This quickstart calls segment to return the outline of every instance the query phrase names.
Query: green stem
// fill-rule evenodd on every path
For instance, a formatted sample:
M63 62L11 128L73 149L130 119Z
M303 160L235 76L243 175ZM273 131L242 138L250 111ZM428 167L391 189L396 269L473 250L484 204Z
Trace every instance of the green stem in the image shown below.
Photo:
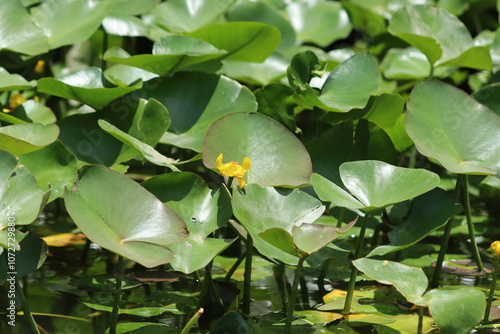
M419 315L418 321L417 334L422 334L423 326L423 314L424 316L423 308L424 307L420 306L418 308L418 317Z
M337 228L341 228L344 218L346 210L346 208L345 207L341 207L339 211L339 213L337 223Z
M490 311L495 291L496 283L498 278L499 264L499 257L495 256L494 257L494 268L493 275L488 296L486 308L483 320L483 325L487 324L489 320Z
M104 58L104 54L107 50L108 46L108 35L104 29L102 30L103 32L102 48L101 59L101 67L103 74L105 70L106 70L107 64Z
M29 308L22 288L18 280L16 278L16 287L17 295L19 296L21 304L21 308L23 312L26 322L31 334L40 334L36 323Z
M318 286L320 290L321 291L325 291L324 282L325 279L328 272L329 267L331 262L332 262L332 258L327 258L329 259L325 260L323 264L320 272L318 278Z
M88 239L87 239L82 252L80 259L80 263L84 266L88 266L87 262L88 256L90 250L90 246L92 242Z
M229 282L232 276L239 266L243 261L247 255L244 253L240 255L240 256L237 260L232 266L227 273L224 279L224 281Z
M200 293L199 308L201 308L205 303L205 299L208 292L210 292L216 305L222 310L224 311L227 309L222 300L212 278L211 272L213 264L213 259L205 267L205 272L203 281L202 290Z
M298 286L300 281L303 264L305 260L305 256L304 258L300 258L296 269L292 286L292 290L288 300L287 307L285 327L284 333L289 334L291 331L291 326L298 290Z
M476 241L474 227L472 221L470 202L468 187L468 176L469 175L465 174L463 179L462 190L462 203L463 205L467 223L469 235L471 242L473 254L477 264L478 271L483 272L484 268L482 260L479 251Z
M439 282L441 273L442 266L447 249L448 244L452 226L454 220L454 216L451 216L446 224L444 234L442 238L439 252L434 271L433 276L431 283L431 288L436 288L439 286ZM456 183L454 196L455 198L455 202L458 202L460 198L462 181L464 177L464 174L458 174Z
M245 266L244 279L243 297L242 312L245 316L250 314L251 290L252 259L253 253L253 242L250 233L247 233L246 246Z
M198 310L190 319L186 324L182 330L180 334L188 334L190 330L198 319L203 314L204 310L203 308L199 308Z
M120 303L122 283L123 278L124 262L124 258L120 255L118 255L117 269L115 289L114 293L115 293L114 297L113 306L111 317L110 328L109 334L116 334L116 330L118 319L119 303Z
M352 313L350 312L353 297L356 280L357 274L358 272L356 266L352 265L351 273L348 285L347 293L344 308L341 313L345 315ZM369 213L365 213L362 223L355 251L354 258L355 259L359 258L363 245L364 237L365 235L367 222L369 217Z
M428 79L433 79L434 71L434 67L431 63L431 66Z

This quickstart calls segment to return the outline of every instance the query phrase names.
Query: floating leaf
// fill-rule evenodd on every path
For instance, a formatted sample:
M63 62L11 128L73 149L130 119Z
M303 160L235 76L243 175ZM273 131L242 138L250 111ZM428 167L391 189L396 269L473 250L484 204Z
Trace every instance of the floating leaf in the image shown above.
M187 237L186 226L180 217L171 209L165 205L153 195L128 177L100 165L91 165L83 168L78 179L74 190L66 190L64 197L68 212L82 232L93 242L116 253L133 260L146 267L153 267L172 261L175 255L165 246L179 241Z
M29 232L19 243L20 247L21 248L14 253L14 263L7 262L7 256L0 256L0 282L5 282L6 279L14 277L17 278L22 278L40 268L44 262L47 256L48 248L44 241L34 234ZM10 244L9 249L12 247ZM5 248L4 251L8 251Z
M262 186L277 186L281 185L298 186L308 183L311 172L311 162L307 151L298 139L281 125L275 121L258 113L231 113L219 119L209 129L204 140L202 153L205 166L216 170L216 159L222 152L225 161L233 161L242 162L244 157L249 157L252 165L245 175L246 183L256 183Z
M23 120L27 122L35 123L39 123L43 125L52 124L56 122L56 117L50 108L46 107L41 103L37 101L33 100L28 100L14 110L9 114Z
M18 74L10 74L4 69L0 67L0 91L26 90L32 88L36 86L36 81L32 80L28 82L28 81ZM1 34L1 29L0 32Z
M38 91L60 97L81 102L99 110L101 109L117 98L142 87L142 81L127 87L104 88L102 81L102 73L101 68L91 67L65 76L58 80L50 77L43 78L38 81Z
M439 161L445 168L454 173L492 175L500 171L500 117L488 108L479 103L466 93L450 85L436 81L422 81L415 86L411 93L407 106L406 128L409 136L414 142L419 152L428 157Z
M0 148L18 156L38 150L52 143L58 138L59 132L59 127L53 124L49 125L43 125L35 123L24 123L22 124L16 124L3 127L0 127Z

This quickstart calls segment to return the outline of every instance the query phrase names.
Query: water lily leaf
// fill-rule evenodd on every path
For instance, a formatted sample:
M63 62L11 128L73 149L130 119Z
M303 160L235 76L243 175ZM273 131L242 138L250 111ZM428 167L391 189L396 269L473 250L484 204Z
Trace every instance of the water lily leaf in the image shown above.
M206 26L214 22L234 4L237 0L214 0L210 1L184 0L171 0L157 6L154 11L155 19L155 23L161 27L170 31L177 32L190 32Z
M430 72L431 66L425 54L413 47L403 49L393 48L388 51L381 64L381 68L386 78L389 79L406 80L427 78Z
M14 276L17 278L21 278L35 271L42 266L47 256L48 248L44 241L33 233L28 233L19 243L20 249L15 252L15 263L13 264L7 263L5 255L0 257L0 282L5 282L5 280L12 277L11 271L15 273ZM5 248L4 251L8 251Z
M269 229L276 228L281 229L288 233L292 233L292 226L312 223L323 213L324 207L317 199L297 189L285 189L265 188L255 184L249 184L245 186L244 191L233 191L233 213L253 238L254 246L263 254L269 257L279 259L284 262L291 264L297 264L298 258L269 243L259 235ZM286 250L292 250L287 246Z
M292 132L298 131L296 124L294 110L296 105L293 99L293 90L287 85L277 83L268 85L260 89L255 90L254 92L258 105L258 112L274 119L284 125Z
M284 229L280 228L272 228L258 234L264 240L272 245L289 254L296 257L301 258L307 257L307 253L303 252L295 246L292 235Z
M133 260L144 266L149 268L170 262L174 257L173 252L164 246L180 241L188 236L187 227L178 215L149 192L128 177L100 165L91 165L83 168L73 190L67 189L64 195L66 206L68 212L82 232L93 242L116 253Z
M40 28L34 23L27 9L18 0L7 0L2 2L2 11L0 11L0 20L2 24L0 28L0 49L8 49L13 51L30 55L35 55L45 53L49 50L49 44L47 38Z
M237 332L239 334L248 334L252 332L249 329L247 324L242 316L237 312L231 311L226 313L216 322L214 326L210 331L211 334L220 334L233 333Z
M125 14L120 14L114 13L105 17L102 22L102 25L106 33L113 35L122 36L148 36L149 30L145 23L140 19L134 16Z
M117 86L128 86L141 79L144 82L158 77L158 75L154 73L140 69L140 68L119 64L111 66L104 71L104 76L106 80Z
M31 171L41 189L46 191L50 189L52 190L49 198L49 202L61 196L64 192L64 186L70 186L75 181L78 167L78 161L74 154L70 151L58 140L42 149L23 155L19 159L19 164L23 165Z
M200 153L202 147L203 139L212 123L220 117L235 111L255 111L257 107L255 98L249 89L235 81L226 77L210 73L190 72L179 72L168 78L160 78L151 80L147 85L155 88L142 90L144 97L157 99L168 109L171 120L169 131L165 133L159 142L190 149ZM185 96L196 96L196 99L186 99Z
M28 81L18 74L10 74L4 69L0 67L0 91L26 90L32 88L36 86L36 81L34 80ZM0 46L1 49L1 43Z
M190 173L171 173L152 177L141 184L155 195L164 203L173 209L185 222L190 235L187 239L169 246L177 255L171 264L174 269L185 273L190 273L204 267L217 255L230 245L235 240L227 240L207 238L208 235L220 227L226 224L232 215L229 196L224 187L215 191L210 189L206 183L197 175Z
M38 80L38 91L60 97L81 102L99 110L106 106L112 101L126 94L142 87L142 82L138 82L129 87L124 87L104 88L102 81L102 72L100 68L92 67L64 76L58 80L50 77L43 78Z
M88 39L99 27L104 18L109 12L113 1L107 0L100 1L84 0L75 0L68 2L60 2L56 3L51 1L41 3L41 4L30 9L32 19L38 28L39 27L47 37L50 49L54 49L64 45L74 44Z
M222 153L224 157L223 162L230 161L242 162L245 157L249 157L252 165L245 175L246 183L256 183L262 186L278 186L282 185L297 186L308 183L311 172L311 163L308 153L300 141L280 124L273 120L258 113L232 113L217 120L209 129L204 140L202 153L205 166L216 170L216 158Z
M261 63L231 60L224 60L221 72L229 77L245 83L260 85L265 85L277 81L286 75L286 73L290 60L286 57L278 53L274 53Z
M353 265L359 270L371 278L383 284L393 285L407 300L413 303L418 303L426 290L428 285L428 281L427 277L421 268L412 267L395 262L385 260L383 261L365 258L361 258L353 261Z
M228 51L224 58L225 60L236 60L252 62L263 62L278 46L280 42L280 32L276 27L266 24L258 22L232 22L228 23L211 25L187 34L189 36L203 40L215 46L216 48Z
M471 96L453 86L438 81L422 81L415 86L410 96L407 106L406 128L409 136L414 142L419 152L428 157L439 161L445 168L454 173L493 175L500 171L500 117L488 108L474 100Z
M486 301L483 292L472 287L463 287L458 287L434 289L425 294L423 298L429 308L430 312L438 325L441 334L467 334L480 322L483 316Z
M242 21L253 22L262 22L274 26L279 29L281 36L281 41L278 49L285 49L291 47L295 44L296 34L293 26L275 6L262 2L243 2L237 4L231 8L227 15L230 22ZM330 15L330 25L332 18Z
M401 8L393 15L388 28L390 33L404 40L424 53L433 66L446 65L468 67L487 70L491 70L492 64L491 58L487 49L483 47L474 47L473 40L467 28L457 17L443 9L427 5L416 5Z
M113 48L107 51L104 55L104 59L111 62L132 66L154 73L161 75L168 74L176 70L213 59L220 58L228 52L218 49L212 45L200 39L185 36L171 35L163 36L163 37L154 44L152 54L146 54L131 56L124 50L119 48Z
M379 246L370 252L367 256L384 255L388 253L403 249L415 244L431 233L445 224L449 218L459 213L462 209L461 205L455 202L453 198L447 194L444 190L438 188L420 196L415 198L412 202L410 210L403 220L403 224L394 228L388 235L390 242L388 245Z
M492 83L494 84L485 85L471 95L478 101L478 102L486 106L492 110L498 115L500 116L500 98L497 96L500 92L500 84L496 83Z
M16 229L13 233L14 233L14 244L12 241L12 230L10 233L7 228L2 230L0 230L0 246L6 249L10 247L12 248L13 247L16 251L20 250L20 242L27 236L29 232L20 232L20 231ZM1 252L6 251L0 249ZM11 238L10 240L8 239Z
M59 128L56 124L45 125L34 123L24 123L22 124L16 124L3 127L0 127L0 148L16 155L21 155L41 149L55 141L58 137L59 133Z
M386 16L391 14L387 11L383 11L383 13L379 13L376 8L382 4L378 1L370 2L354 1L350 1L342 4L348 13L350 20L354 26L368 36L373 38L386 33L387 31L387 27Z
M51 109L45 106L41 103L37 101L33 100L27 100L9 114L27 122L38 123L45 125L55 123L57 119Z
M138 2L135 0L115 0L113 3L111 13L114 14L137 15L145 14L149 12L158 5L158 0L145 0Z
M138 316L143 317L152 317L157 316L166 312L171 312L173 311L177 313L178 311L174 305L166 305L168 306L156 307L150 307L128 308L120 308L118 312L121 314L125 314ZM100 311L112 312L113 306L107 306L99 304L84 302L87 307Z
M322 47L326 47L335 41L341 39L348 37L352 28L348 15L341 4L336 2L291 2L286 8L291 23L297 32L297 38L303 42L312 42Z
M27 225L32 223L43 209L50 194L50 189L46 191L41 190L32 174L26 167L18 166L17 158L13 155L0 149L0 215L1 221L0 226L0 230L6 229L9 221L14 221L16 225Z
M331 202L331 207L335 206L348 208L351 209L361 209L365 206L354 197L346 191L337 185L326 178L316 173L313 173L310 180L313 187L319 198L325 201Z

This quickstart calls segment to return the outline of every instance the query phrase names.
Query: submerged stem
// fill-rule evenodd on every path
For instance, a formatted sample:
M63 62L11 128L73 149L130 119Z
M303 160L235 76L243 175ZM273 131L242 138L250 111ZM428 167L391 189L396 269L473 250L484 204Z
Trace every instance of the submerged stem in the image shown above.
M445 227L445 231L443 236L441 240L440 250L437 258L432 280L431 283L431 288L437 288L439 284L439 281L441 273L442 266L447 249L449 239L454 218L453 216L448 219ZM461 187L463 183L464 174L458 174L456 183L455 188L454 196L455 202L459 202L461 191Z
M494 268L493 275L488 296L485 312L483 320L483 325L487 324L489 320L490 311L495 291L497 279L498 279L499 263L499 258L498 256L494 256Z
M110 329L109 334L116 334L116 330L118 318L119 305L121 294L122 283L123 277L124 262L124 258L120 255L118 255L117 271L115 288L115 292L111 317L110 325Z
M243 296L242 313L245 315L250 315L251 289L251 279L253 248L253 242L250 233L247 234L246 245L245 270L244 275L244 283Z
M306 258L300 258L295 272L291 293L288 300L287 307L285 327L284 333L287 334L291 332L291 325L293 317L294 310L297 296L299 283L300 281L303 264Z
M19 282L16 277L16 290L21 302L21 308L24 314L24 317L29 328L31 333L34 334L40 334L36 323L29 308L22 288Z
M341 313L345 315L350 314L350 310L352 302L357 274L358 272L357 268L353 264L351 271L350 279L349 280L346 298L345 302L344 307ZM359 258L362 249L364 237L365 235L367 222L369 217L369 213L366 213L363 219L354 255L354 259Z
M469 235L471 242L473 254L477 264L478 271L484 271L484 267L482 261L476 241L474 227L472 221L471 213L470 202L468 187L468 175L465 174L463 179L462 190L462 203L463 205L467 223Z

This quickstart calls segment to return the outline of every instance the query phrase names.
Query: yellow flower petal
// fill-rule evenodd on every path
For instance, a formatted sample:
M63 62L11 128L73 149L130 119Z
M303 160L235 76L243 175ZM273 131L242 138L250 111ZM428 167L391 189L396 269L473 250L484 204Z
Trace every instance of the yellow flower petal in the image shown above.
M241 165L237 162L232 161L227 163L222 163L223 155L222 153L216 158L216 165L219 170L220 174L225 176L238 178L239 188L243 188L245 184L244 175L249 169L251 165L250 160L247 156L243 160L243 164Z
M497 256L495 257L500 257L500 241L495 241L491 244L490 249L493 255Z
M246 156L243 160L242 167L245 172L248 171L251 166L251 163L249 158L247 157Z

